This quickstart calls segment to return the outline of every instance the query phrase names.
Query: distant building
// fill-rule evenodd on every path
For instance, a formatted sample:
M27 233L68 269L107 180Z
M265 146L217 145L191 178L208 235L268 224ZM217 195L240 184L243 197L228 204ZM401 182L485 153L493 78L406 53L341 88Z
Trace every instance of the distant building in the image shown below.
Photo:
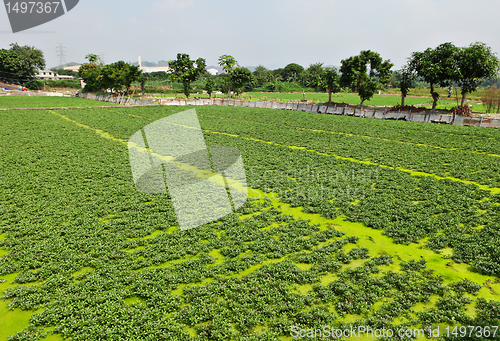
M142 66L141 57L140 55L138 58L138 65L140 71L141 69L144 73L159 72L161 71L169 73L173 70L170 67L166 66L158 66L150 67Z
M218 75L219 73L219 71L218 70L214 68L211 68L206 71L212 75Z
M65 70L70 70L75 72L79 72L78 71L81 65L73 65L75 66L70 66L62 68Z
M35 77L39 79L57 80L70 79L74 79L74 77L72 76L63 75L59 75L56 73L52 71L48 70L42 70L44 71L39 71L37 76Z

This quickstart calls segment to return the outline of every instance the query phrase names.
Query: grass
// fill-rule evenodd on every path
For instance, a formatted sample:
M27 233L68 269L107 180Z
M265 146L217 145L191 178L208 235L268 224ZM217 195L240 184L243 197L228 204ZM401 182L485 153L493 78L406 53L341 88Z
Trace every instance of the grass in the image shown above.
M42 96L0 96L0 108L28 108L73 107L88 107L112 105L116 105L117 104L104 102L87 100L85 99L73 97L64 97Z

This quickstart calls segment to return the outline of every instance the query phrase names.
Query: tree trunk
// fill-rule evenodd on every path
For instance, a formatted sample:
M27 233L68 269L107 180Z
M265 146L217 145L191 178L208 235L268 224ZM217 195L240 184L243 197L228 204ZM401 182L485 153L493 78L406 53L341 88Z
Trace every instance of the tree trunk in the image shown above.
M329 92L329 103L331 103L332 90L331 92L331 90L327 91Z
M212 94L210 92L209 97L210 100L212 98Z
M464 107L465 105L466 95L467 93L462 91L462 94L461 107Z
M229 99L230 92L231 82L230 77L230 73L228 73L228 88L227 99Z
M401 103L401 107L404 107L405 105L405 99L406 95L402 95Z
M433 84L431 84L431 95L433 99L432 111L434 111L436 109L438 98L439 100L439 94L436 92L434 90Z
M366 99L362 99L360 104L361 108L362 110L363 108L363 104L365 100Z

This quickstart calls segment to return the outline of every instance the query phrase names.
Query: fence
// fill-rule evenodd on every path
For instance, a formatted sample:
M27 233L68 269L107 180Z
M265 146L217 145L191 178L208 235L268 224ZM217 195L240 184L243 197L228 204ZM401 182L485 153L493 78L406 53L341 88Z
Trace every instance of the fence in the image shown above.
M300 111L307 112L339 115L392 120L398 120L427 123L448 124L467 126L485 127L494 128L500 128L500 119L493 119L481 117L477 118L458 116L454 117L450 114L428 113L396 112L389 112L387 108L369 109L363 109L353 108L346 106L328 106L311 103L293 102L244 101L239 100L215 99L184 100L180 99L162 99L156 98L155 103L163 105L196 105L194 106L206 105L244 107L263 108ZM79 93L78 96L82 98L91 99L127 105L147 105L152 103L152 100L139 101L123 97L99 96Z
M37 91L39 92L25 91L12 90L9 90L5 91L0 91L0 96L41 96L46 97L44 96L61 97L70 97L74 96L76 92L75 91L55 92Z
M90 94L86 94L79 92L77 95L78 97L86 99L101 101L119 104L122 105L138 105L140 106L147 105L151 104L152 100L135 100L129 97L125 97L125 95L115 97L113 96L106 96Z

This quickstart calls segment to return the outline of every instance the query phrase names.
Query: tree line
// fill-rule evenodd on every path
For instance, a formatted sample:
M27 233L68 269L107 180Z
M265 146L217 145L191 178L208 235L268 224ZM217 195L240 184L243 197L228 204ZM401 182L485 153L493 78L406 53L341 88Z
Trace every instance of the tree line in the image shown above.
M402 97L401 105L404 106L405 98L418 80L426 82L429 86L433 102L432 110L435 110L439 96L435 87L460 87L462 96L461 106L465 106L466 95L477 90L482 83L496 79L500 70L500 61L490 47L480 41L465 47L458 47L448 42L435 47L412 53L403 67L396 71L391 71L394 65L389 59L385 60L376 51L364 50L357 55L342 60L340 68L330 67L323 67L323 63L312 64L306 69L294 62L281 69L269 70L260 64L252 73L248 68L240 67L234 57L227 55L219 56L219 64L225 72L217 77L222 80L222 87L229 97L231 90L238 96L246 87L268 83L271 91L283 90L283 82L299 82L303 85L327 91L331 103L331 94L343 90L358 93L361 105L379 91L387 87L392 80L400 88ZM205 89L210 96L216 87L214 77L206 75L205 67L206 63L202 57L195 61L186 54L177 54L177 60L168 63L172 69L172 77L183 84L183 91L187 98L192 91L191 83L205 75L206 79ZM194 65L204 66L198 68Z
M436 108L439 97L436 87L460 87L462 96L461 107L465 105L466 95L476 91L481 84L498 78L500 67L500 61L490 47L480 41L465 47L457 47L448 41L436 47L412 53L403 67L396 71L391 71L394 65L389 59L385 60L376 51L364 50L357 55L342 60L340 68L324 67L322 63L311 64L307 69L296 63L291 63L284 67L276 70L269 70L260 64L252 73L248 68L241 67L232 55L221 55L218 62L225 72L215 78L206 72L206 60L202 58L192 60L188 54L179 53L174 61L167 62L171 70L166 76L182 84L184 94L188 99L193 90L192 83L204 76L206 92L211 96L213 92L219 89L227 93L228 98L232 92L238 96L246 89L267 84L268 90L275 91L285 90L283 82L300 83L305 86L327 91L331 103L331 94L343 90L358 93L361 105L379 91L387 87L391 81L401 90L402 106L407 95L419 80L428 84L433 101L432 109ZM120 91L124 89L128 93L132 84L139 82L144 93L146 80L152 76L143 73L138 67L122 61L105 65L96 54L90 54L85 57L89 60L79 68L79 75L86 84L85 91L101 91L109 89ZM11 49L0 49L0 79L17 83L25 83L33 80L38 69L45 68L43 52L33 47L11 44Z
M117 62L105 65L100 58L100 57L94 54L88 54L86 57L89 63L82 64L79 69L79 74L85 83L85 91L100 91L109 89L113 91L122 91L125 87L127 95L133 82L139 81L144 85L145 79L143 73L138 67L122 61Z

